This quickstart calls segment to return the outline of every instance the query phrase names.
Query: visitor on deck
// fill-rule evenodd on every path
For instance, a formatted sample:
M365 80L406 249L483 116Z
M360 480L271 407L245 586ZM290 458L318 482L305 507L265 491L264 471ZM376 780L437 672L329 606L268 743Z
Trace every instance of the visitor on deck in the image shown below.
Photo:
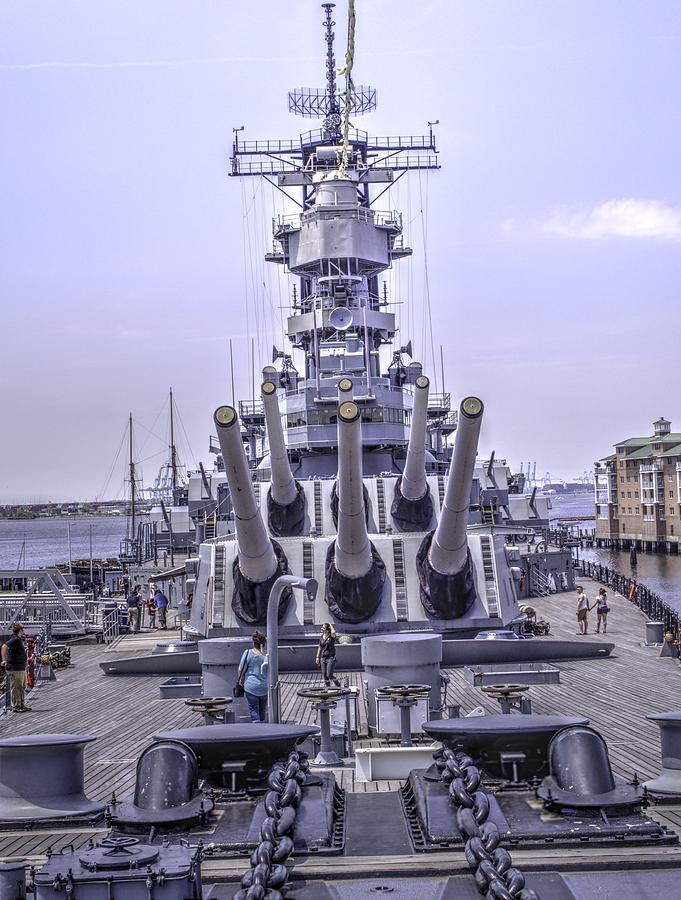
M265 650L266 635L256 629L252 636L252 647L244 652L239 663L238 680L243 686L252 722L258 723L267 721L267 704L268 682L267 672L268 660Z
M31 708L25 705L25 697L27 654L25 646L25 634L23 624L16 622L12 627L12 635L2 647L1 654L1 661L10 684L11 709L16 712L31 711Z
M156 626L156 617L157 607L155 597L151 596L147 602L148 620L149 627L154 630Z
M607 634L607 616L609 611L609 607L607 601L607 594L605 588L601 587L599 591L595 605L597 613L597 624L596 633L600 633L601 625L603 626L603 633Z
M159 620L159 629L167 629L167 610L169 601L165 594L158 587L155 592L154 599L157 608Z
M139 633L141 625L141 615L142 609L141 590L139 585L135 585L131 592L127 597L128 617L128 629L129 633Z
M577 590L577 612L576 612L579 630L577 634L583 635L587 634L588 628L588 616L589 606L588 599L582 587L578 585Z
M334 677L334 672L336 660L336 651L335 644L336 632L334 627L329 623L324 623L322 629L317 650L316 665L321 667L321 673L326 687L329 687L332 680L335 686L340 687L340 683L338 679Z

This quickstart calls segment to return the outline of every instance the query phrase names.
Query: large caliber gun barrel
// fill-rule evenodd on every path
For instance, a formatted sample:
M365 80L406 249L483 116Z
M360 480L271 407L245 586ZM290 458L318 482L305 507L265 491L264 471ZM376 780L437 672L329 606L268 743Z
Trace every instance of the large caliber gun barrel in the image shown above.
M362 469L361 418L360 409L354 401L343 401L338 408L338 514L337 537L335 543L335 566L339 573L350 578L365 576L372 566L372 552L367 530Z
M427 486L425 467L425 449L429 387L429 379L423 375L416 377L412 415L411 428L406 461L401 480L401 493L407 500L414 501L419 500L426 494Z
M468 557L467 530L470 496L483 410L483 402L475 397L466 397L461 404L455 438L455 443L444 503L430 548L429 561L433 569L442 575L453 575L462 570Z
M297 488L290 466L282 425L275 383L270 380L265 380L261 387L261 393L264 409L269 447L271 478L271 494L274 501L281 506L287 506L295 501L297 497Z
M268 535L257 504L242 440L237 413L232 406L221 406L216 410L214 417L234 510L238 549L239 567L244 576L252 582L261 583L272 577L278 568L278 561L271 541Z

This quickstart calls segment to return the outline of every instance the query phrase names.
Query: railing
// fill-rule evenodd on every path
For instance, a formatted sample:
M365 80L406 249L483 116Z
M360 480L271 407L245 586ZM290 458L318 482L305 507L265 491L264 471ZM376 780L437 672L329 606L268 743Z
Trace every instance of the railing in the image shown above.
M661 460L656 460L652 463L640 465L639 472L642 474L657 472L663 472L663 464Z
M383 227L389 227L402 228L402 214L396 211L386 210L375 210L358 205L352 208L338 206L338 214L345 218L350 218ZM316 218L323 212L325 213L336 208L332 206L324 206L302 213L295 213L278 216L272 220L273 231L284 229L300 228L301 222Z
M120 621L118 604L117 604L103 611L102 620L102 634L104 644L110 644L120 636Z
M671 631L677 641L679 637L679 612L671 607L655 593L651 591L644 585L605 566L589 561L582 560L579 564L579 570L584 577L588 577L609 587L631 601L652 620L664 622L666 631Z

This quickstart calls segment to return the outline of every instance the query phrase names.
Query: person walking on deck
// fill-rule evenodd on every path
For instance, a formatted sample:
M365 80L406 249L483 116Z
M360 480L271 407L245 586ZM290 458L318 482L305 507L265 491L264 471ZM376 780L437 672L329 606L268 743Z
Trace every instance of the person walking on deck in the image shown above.
M27 654L25 646L25 634L23 624L16 622L12 627L12 635L2 647L1 654L1 661L10 684L11 709L16 712L31 711L31 708L25 705L25 697Z
M579 631L576 633L584 635L587 634L588 628L588 616L589 606L588 599L582 587L578 585L577 590L577 608L576 612Z
M267 721L267 708L268 678L267 674L268 660L265 649L266 635L256 629L252 636L252 647L244 652L239 663L238 674L238 680L243 686L248 707L252 722L259 723Z
M154 597L158 613L159 621L159 629L167 629L167 617L168 599L164 593L157 587Z
M334 627L329 623L324 623L322 629L317 650L316 665L321 667L321 673L326 687L329 687L332 680L335 686L340 687L340 683L338 679L334 677L334 672L336 660L336 651L335 644L336 632Z
M607 601L607 594L605 588L601 587L599 591L595 605L597 613L597 622L596 633L600 633L601 625L602 625L604 634L607 634L607 616L609 611L609 607Z
M129 633L140 633L141 621L142 603L140 593L141 590L139 585L135 585L131 593L127 596L128 616L128 629Z

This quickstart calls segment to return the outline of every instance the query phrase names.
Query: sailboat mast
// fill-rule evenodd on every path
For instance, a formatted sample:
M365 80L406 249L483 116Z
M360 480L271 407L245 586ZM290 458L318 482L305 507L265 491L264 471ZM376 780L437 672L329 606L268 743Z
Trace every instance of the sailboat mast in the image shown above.
M172 387L170 390L170 456L171 472L173 495L173 503L174 501L174 493L177 486L177 453L174 438L174 418L173 395Z
M131 511L130 534L131 540L135 540L135 518L136 514L135 503L135 484L136 480L135 471L135 465L133 455L133 428L132 415L130 412L129 419L129 466L131 494Z

